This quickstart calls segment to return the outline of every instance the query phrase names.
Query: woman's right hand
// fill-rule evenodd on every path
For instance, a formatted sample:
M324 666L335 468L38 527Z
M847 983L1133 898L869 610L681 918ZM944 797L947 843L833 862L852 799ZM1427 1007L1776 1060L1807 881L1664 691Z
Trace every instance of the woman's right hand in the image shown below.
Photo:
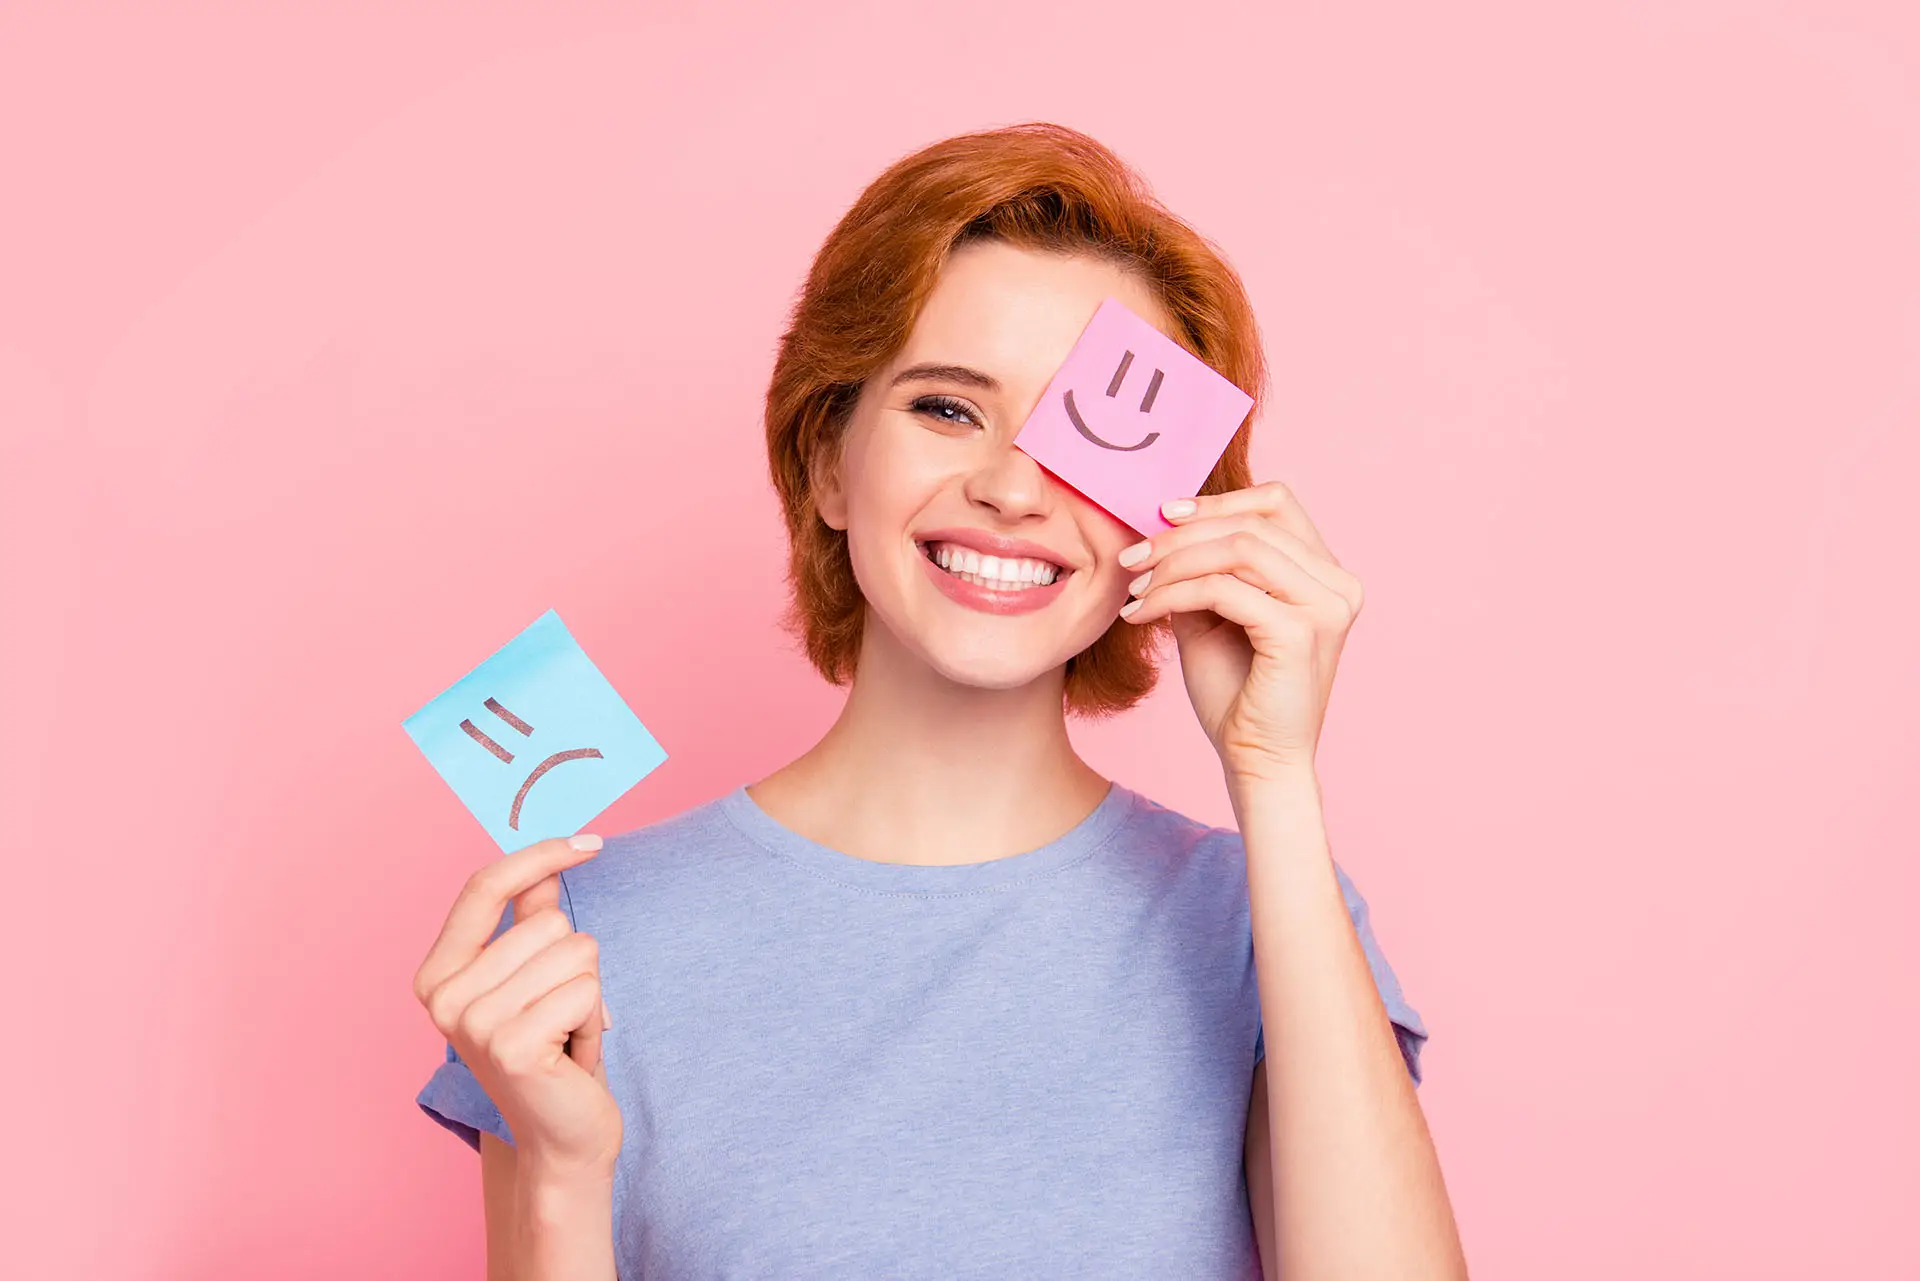
M601 847L598 836L543 839L476 870L456 898L439 935L415 976L414 990L439 1032L451 1043L509 1124L522 1166L561 1176L585 1173L611 1175L622 1141L622 1120L601 1061L601 1030L610 1023L600 989L597 940L574 929L560 908L559 871L588 859ZM488 943L510 898L514 906L514 924Z

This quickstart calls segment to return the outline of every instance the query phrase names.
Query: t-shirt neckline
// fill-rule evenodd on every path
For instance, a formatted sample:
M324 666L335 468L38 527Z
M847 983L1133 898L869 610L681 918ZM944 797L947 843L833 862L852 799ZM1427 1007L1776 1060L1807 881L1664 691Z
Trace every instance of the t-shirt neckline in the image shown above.
M720 798L721 811L747 836L769 851L817 875L858 888L886 892L932 894L964 894L1013 886L1059 871L1091 855L1119 829L1132 810L1135 794L1115 781L1093 811L1061 836L1035 849L981 862L949 865L925 865L882 862L851 855L815 841L782 825L752 800L744 783Z

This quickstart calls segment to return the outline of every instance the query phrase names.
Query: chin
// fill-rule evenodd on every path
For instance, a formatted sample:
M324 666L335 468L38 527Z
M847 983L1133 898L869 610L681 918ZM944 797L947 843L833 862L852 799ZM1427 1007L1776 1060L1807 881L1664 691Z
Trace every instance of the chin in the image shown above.
M955 653L948 647L916 646L924 663L939 676L957 685L988 690L1007 690L1021 688L1043 677L1056 666L1034 661L1019 661L1011 654Z
M1043 646L1007 644L1009 638L998 638L999 644L986 644L987 638L979 638L976 644L954 644L956 636L917 637L911 647L928 667L946 680L962 686L996 691L1022 688L1063 668L1070 657L1084 647L1062 649L1054 654L1052 645Z
M1003 691L1023 688L1044 676L1049 669L1037 671L1029 669L1014 671L1003 668L988 668L977 666L969 668L952 668L943 670L942 674L956 684L970 688L994 691Z

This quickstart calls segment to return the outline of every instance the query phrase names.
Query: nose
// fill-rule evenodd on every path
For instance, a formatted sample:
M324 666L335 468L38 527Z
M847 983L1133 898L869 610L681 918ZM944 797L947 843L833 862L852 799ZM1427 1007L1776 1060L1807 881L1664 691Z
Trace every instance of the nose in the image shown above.
M967 477L963 491L970 502L991 508L1007 521L1015 521L1028 516L1045 514L1050 503L1049 480L1043 468L1028 455L1007 443Z

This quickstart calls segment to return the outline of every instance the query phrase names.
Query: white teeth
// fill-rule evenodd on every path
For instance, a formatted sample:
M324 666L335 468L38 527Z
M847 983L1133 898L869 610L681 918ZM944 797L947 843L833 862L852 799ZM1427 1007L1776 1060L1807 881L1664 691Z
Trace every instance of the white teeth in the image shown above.
M1057 579L1060 569L1051 563L1032 559L994 557L952 544L934 544L930 556L941 568L962 578L995 590L1011 591L1049 585Z

